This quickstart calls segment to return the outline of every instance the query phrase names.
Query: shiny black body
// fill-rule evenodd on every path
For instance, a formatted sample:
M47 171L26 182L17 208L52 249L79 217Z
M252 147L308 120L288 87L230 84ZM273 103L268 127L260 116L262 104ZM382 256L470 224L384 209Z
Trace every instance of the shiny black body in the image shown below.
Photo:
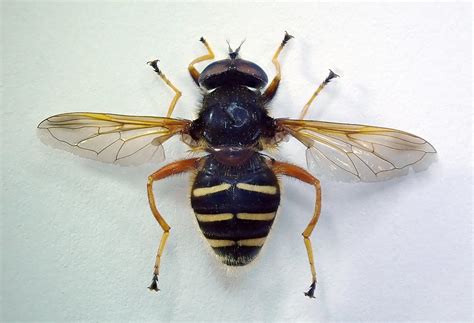
M266 238L270 231L274 219L262 220L249 220L237 218L238 214L276 214L280 201L280 193L277 178L267 165L265 158L257 152L241 166L230 166L220 163L212 154L207 157L203 169L197 173L192 189L203 187L210 187L224 183L232 185L227 190L204 196L198 197L192 196L191 203L196 214L223 214L232 213L234 218L227 220L204 222L198 219L198 223L206 239L217 240L227 240L238 241L252 239ZM262 246L243 246L236 244L228 247L213 247L213 249L220 258L223 263L234 266L247 264L255 258ZM271 186L276 188L276 194L267 194L239 189L236 184L245 183L249 184Z
M196 214L200 228L223 263L234 266L245 265L254 259L260 250L270 230L280 202L280 190L276 176L268 165L269 159L258 152L262 149L262 140L275 137L274 119L269 116L260 89L266 85L267 77L263 70L254 63L238 59L230 53L231 58L216 62L205 68L199 79L200 86L205 90L198 118L191 124L190 135L195 140L205 140L209 155L203 158L202 165L196 176L192 187L191 204Z
M248 87L240 85L228 85L217 88L213 91L204 95L202 106L198 119L193 122L191 133L194 139L203 138L210 145L214 147L225 146L233 146L245 148L249 148L258 143L260 137L271 137L274 135L273 120L267 113L259 91L250 89Z

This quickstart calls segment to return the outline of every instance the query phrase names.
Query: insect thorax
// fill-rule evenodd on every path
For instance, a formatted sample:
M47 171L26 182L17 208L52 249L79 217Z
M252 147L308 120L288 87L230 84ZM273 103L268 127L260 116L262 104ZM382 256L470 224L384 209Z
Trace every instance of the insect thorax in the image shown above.
M199 116L193 123L191 134L194 139L203 139L212 147L254 147L262 136L272 136L273 119L268 116L267 111L261 98L260 92L241 85L236 85L232 86L222 86L204 95Z

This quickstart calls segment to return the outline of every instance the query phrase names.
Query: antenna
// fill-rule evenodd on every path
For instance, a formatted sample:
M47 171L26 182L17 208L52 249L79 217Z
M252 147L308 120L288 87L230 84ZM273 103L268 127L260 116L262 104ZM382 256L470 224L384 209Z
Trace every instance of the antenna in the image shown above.
M235 59L238 55L241 48L246 39L244 39L236 49L235 51L232 49L230 44L229 40L226 40L226 41L228 45L229 55L231 59Z

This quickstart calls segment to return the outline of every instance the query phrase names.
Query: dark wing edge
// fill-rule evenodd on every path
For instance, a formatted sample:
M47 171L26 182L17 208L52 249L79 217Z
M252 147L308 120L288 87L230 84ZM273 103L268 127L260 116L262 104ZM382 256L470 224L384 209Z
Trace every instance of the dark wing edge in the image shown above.
M71 112L52 116L42 121L37 128L39 138L44 143L50 146L71 152L79 156L104 162L127 166L143 164L149 162L161 162L166 158L161 144L174 135L181 133L191 124L189 120L147 116L134 116L102 113L82 112Z
M307 147L306 154L308 169L317 176L343 182L371 182L382 181L408 174L410 169L417 172L427 169L432 162L436 160L437 153L434 147L424 139L409 133L395 129L363 125L338 123L307 120L277 119L277 127L285 133L293 136Z

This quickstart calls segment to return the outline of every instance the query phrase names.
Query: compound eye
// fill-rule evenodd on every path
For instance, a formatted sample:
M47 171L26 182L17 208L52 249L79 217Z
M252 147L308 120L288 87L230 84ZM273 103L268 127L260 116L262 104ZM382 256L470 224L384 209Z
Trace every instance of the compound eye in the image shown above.
M261 88L265 86L268 82L268 78L266 74L262 68L256 64L252 62L246 60L240 59L235 59L235 67L238 74L242 75L242 77L245 81L245 85L250 87L257 88Z
M214 89L221 86L230 85L241 85L259 89L264 87L268 82L268 78L265 72L255 63L241 59L226 59L212 63L205 68L199 78L199 84L208 90Z

